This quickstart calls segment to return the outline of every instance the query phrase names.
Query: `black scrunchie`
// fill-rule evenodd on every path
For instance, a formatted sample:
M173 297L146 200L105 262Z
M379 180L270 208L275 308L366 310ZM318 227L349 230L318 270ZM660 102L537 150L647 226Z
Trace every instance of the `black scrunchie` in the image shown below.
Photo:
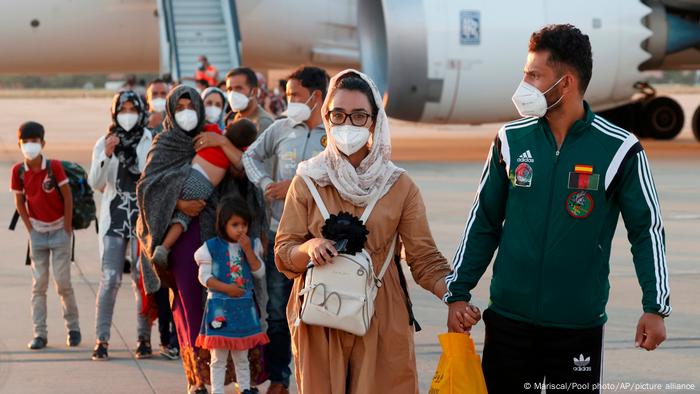
M333 214L327 219L322 229L323 238L338 242L344 239L348 241L343 253L355 255L357 253L361 252L367 240L367 236L369 232L363 223L355 216L347 212L339 212L337 215Z

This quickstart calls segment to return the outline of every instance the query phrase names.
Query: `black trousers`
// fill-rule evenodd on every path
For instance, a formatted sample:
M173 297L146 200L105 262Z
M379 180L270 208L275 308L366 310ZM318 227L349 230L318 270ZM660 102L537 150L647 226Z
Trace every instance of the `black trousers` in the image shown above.
M603 358L603 326L587 329L570 329L543 327L513 320L500 315L488 308L483 315L486 333L482 365L489 394L539 393L544 386L548 394L563 392L596 393L600 392Z
M155 298L158 311L158 324L160 336L160 344L162 345L174 347L179 347L176 329L173 319L170 301L170 289L166 287L161 287L155 294Z

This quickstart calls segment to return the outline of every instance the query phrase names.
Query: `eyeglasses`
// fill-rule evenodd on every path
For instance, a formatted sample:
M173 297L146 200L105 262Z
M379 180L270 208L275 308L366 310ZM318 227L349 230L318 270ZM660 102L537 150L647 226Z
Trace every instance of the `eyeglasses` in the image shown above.
M353 112L349 114L343 111L339 110L331 110L327 115L329 122L334 125L341 125L345 123L348 116L352 125L360 127L366 125L368 121L372 116L366 112L362 111Z

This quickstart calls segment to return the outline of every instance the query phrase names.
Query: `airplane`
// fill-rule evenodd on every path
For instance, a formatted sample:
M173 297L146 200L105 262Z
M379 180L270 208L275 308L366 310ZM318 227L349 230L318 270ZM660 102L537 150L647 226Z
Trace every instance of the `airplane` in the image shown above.
M669 97L660 97L644 80L646 70L696 70L700 68L700 0L531 0L527 1L461 0L118 0L27 0L0 2L0 74L147 72L171 73L175 79L194 74L197 56L205 54L220 71L241 64L257 69L284 69L307 63L338 70L347 67L358 67L372 77L388 97L387 111L390 116L408 121L434 123L475 124L510 120L517 116L510 98L521 77L530 33L549 23L572 23L591 38L594 62L593 77L585 97L592 107L614 122L645 138L672 139L681 131L685 116L679 104ZM700 141L700 107L693 112L691 127L696 138Z

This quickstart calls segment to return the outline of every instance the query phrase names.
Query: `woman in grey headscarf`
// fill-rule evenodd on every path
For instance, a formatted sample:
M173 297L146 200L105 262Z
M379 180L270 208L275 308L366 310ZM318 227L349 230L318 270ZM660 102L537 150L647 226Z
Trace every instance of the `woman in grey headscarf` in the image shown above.
M209 352L194 346L202 322L204 289L199 283L197 277L197 265L194 260L194 253L205 240L215 236L215 208L220 195L216 190L207 201L194 201L178 200L184 183L189 173L196 146L204 145L200 136L205 120L205 111L202 99L195 89L185 86L179 86L168 93L164 131L157 136L148 155L146 166L137 187L137 195L140 211L137 231L144 261L142 268L145 292L151 294L157 291L163 279L173 290L172 310L180 344L183 363L190 392L199 393L206 392L205 384L209 382ZM176 209L193 218L187 231L179 237L173 248L166 269L152 264L154 247L162 242ZM227 152L227 156L240 159L241 152L234 149ZM252 380L259 383L260 376L253 369ZM229 368L226 381L231 383L233 369ZM251 367L260 364L251 361Z

